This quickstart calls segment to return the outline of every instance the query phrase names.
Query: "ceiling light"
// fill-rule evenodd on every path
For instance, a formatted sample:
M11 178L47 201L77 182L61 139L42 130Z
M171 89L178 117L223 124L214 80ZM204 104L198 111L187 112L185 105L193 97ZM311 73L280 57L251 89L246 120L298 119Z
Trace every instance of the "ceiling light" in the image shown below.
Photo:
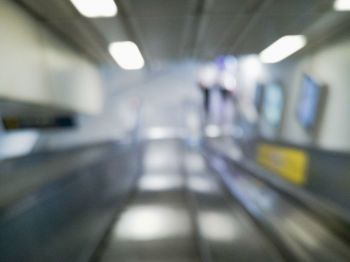
M144 60L141 53L136 44L130 41L126 41L124 42L115 42L110 44L109 47L109 51L112 56L119 65L121 67L124 69L128 70L132 70L141 69L144 65Z
M260 58L263 63L276 63L281 61L296 52L301 49L305 46L307 41L305 36L301 35L289 35L283 37L279 39L260 53Z
M101 17L112 17L116 15L118 10L114 0L70 0L75 7L79 12L81 14L84 16L92 18Z
M350 11L350 0L336 0L334 3L334 9L337 11Z

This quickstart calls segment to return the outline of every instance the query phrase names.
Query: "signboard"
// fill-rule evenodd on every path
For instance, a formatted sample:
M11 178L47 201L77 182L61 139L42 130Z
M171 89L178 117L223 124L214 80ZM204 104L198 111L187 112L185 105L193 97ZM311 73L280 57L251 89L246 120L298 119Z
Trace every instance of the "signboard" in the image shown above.
M57 117L27 117L23 118L19 117L3 117L2 120L3 124L3 128L6 130L31 129L37 129L60 128L71 128L75 126L75 119L71 116L61 116Z
M257 162L264 167L288 180L293 182L297 184L304 184L306 181L306 176L308 161L308 155L304 151L292 148L277 146L265 143L260 143L257 148Z

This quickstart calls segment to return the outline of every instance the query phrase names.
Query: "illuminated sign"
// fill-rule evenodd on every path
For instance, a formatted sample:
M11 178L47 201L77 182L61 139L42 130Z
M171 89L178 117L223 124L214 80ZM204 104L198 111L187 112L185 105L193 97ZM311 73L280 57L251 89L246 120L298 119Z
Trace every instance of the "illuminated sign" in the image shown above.
M257 152L257 162L264 167L285 178L297 184L304 184L306 181L306 176L308 161L308 155L304 151L292 148L285 147L272 145L265 143L261 143L263 144L258 145Z

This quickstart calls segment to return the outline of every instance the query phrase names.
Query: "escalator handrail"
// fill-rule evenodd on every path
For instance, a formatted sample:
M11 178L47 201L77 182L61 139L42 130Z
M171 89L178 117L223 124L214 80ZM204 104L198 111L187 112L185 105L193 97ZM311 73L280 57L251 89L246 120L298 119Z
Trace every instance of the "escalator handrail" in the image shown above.
M297 187L278 177L271 172L259 166L249 159L242 157L240 159L236 159L227 154L207 145L205 149L214 154L222 158L227 162L247 172L256 178L272 187L275 190L308 211L324 225L348 243L350 243L350 236L348 232L350 228L350 217L348 213L340 208L332 206L328 201L319 199L302 188Z

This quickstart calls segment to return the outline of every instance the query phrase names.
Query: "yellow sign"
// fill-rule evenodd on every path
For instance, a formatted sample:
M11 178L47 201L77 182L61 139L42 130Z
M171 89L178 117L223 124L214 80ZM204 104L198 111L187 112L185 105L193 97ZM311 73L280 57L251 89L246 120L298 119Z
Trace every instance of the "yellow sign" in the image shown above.
M264 143L263 143L258 146L257 151L257 160L259 164L274 172L291 181L298 184L304 184L306 181L306 176L308 160L308 156L304 151L285 147L280 146L276 146Z

